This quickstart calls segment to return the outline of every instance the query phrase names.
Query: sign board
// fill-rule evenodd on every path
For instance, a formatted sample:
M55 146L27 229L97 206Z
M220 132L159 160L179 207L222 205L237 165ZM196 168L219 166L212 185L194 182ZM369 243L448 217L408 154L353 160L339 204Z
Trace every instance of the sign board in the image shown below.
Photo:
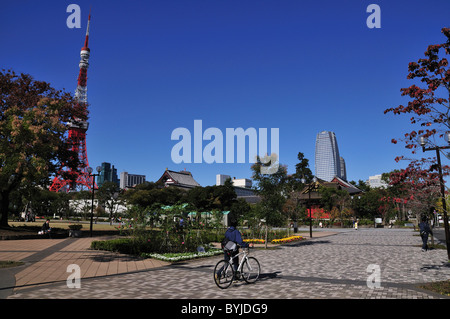
M375 223L377 224L381 224L382 222L382 218L375 218Z

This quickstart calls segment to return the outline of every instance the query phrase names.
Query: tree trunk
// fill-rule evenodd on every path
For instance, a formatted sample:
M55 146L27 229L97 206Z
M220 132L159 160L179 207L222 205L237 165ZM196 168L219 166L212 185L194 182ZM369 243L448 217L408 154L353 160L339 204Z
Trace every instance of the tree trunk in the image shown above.
M9 199L9 192L5 191L4 191L0 193L1 198L0 201L0 216L1 214L0 221L0 227L8 227L8 220L9 204L10 200Z

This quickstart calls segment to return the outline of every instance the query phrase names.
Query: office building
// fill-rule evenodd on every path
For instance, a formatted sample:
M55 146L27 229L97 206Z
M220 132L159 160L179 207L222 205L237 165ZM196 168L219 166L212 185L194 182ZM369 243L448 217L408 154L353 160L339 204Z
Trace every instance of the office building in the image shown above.
M231 179L232 178L228 175L218 174L216 176L216 186L224 185L224 184L227 179Z
M103 162L101 165L102 170L99 172L99 176L97 178L97 186L100 187L107 181L117 183L115 184L119 185L119 180L117 174L117 170L111 163Z
M236 177L231 178L229 175L217 174L216 177L216 186L220 186L225 184L225 182L227 179L231 179L232 184L236 187L247 188L252 188L252 181L253 180L244 178L238 179L234 178Z
M340 157L340 163L341 173L340 177L344 180L347 180L346 170L346 166L344 158Z
M133 187L139 184L141 184L145 182L145 175L130 174L127 172L122 172L120 175L120 188L123 189L130 187Z
M335 176L346 179L346 170L345 163L344 159L340 155L336 137L334 132L327 131L323 131L318 133L316 137L315 154L315 175L316 177L328 182L332 181ZM342 162L343 167L340 166Z

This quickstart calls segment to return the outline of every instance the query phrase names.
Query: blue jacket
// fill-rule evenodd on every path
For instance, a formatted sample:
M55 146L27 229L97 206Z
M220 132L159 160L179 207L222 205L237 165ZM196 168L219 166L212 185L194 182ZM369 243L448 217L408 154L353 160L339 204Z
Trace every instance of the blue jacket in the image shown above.
M426 222L421 222L420 224L419 222L419 227L421 235L423 233L428 234L432 234L432 231L428 223Z
M250 245L247 243L243 242L241 234L234 226L232 226L228 228L225 234L225 238L238 244L239 246L243 247L247 247Z

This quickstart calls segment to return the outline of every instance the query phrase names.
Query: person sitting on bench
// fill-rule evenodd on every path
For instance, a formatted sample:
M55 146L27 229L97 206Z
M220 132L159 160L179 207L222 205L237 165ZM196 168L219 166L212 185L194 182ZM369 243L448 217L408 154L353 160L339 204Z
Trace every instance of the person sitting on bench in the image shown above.
M50 234L51 230L51 228L49 224L50 220L48 218L45 223L43 225L41 230L41 234Z

